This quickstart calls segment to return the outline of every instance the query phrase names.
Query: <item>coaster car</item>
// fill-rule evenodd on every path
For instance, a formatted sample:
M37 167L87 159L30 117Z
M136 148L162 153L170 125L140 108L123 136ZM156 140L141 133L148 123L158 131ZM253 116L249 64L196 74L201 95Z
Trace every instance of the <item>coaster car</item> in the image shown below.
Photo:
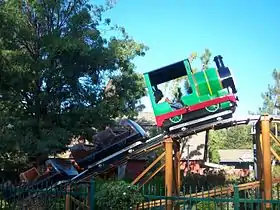
M146 141L147 135L143 128L135 122L129 119L125 119L120 121L118 128L107 128L103 131L99 132L93 136L93 144L91 145L80 144L70 148L72 157L73 157L79 166L86 169L90 165L97 161L98 161L126 147L138 141Z
M21 184L18 186L9 186L3 189L2 193L5 200L9 202L24 199L34 194L38 193L38 190L42 190L50 187L54 184L59 181L71 179L79 174L77 170L69 159L62 159L57 158L53 159L49 159L45 162L46 170L41 175L35 167L34 167L20 174L19 179L20 177Z
M236 95L237 91L230 69L223 64L222 56L218 56L215 56L214 61L216 64L216 68L209 68L196 72L192 72L191 64L192 58L186 59L162 68L145 73L144 72L144 77L149 96L156 119L157 126L162 128L169 133L172 133L192 128L195 128L197 123L201 124L206 123L210 124L220 120L231 118L236 108L238 99ZM176 100L172 101L164 97L162 92L158 86L168 82L185 76L187 86L184 87L185 93L181 93Z

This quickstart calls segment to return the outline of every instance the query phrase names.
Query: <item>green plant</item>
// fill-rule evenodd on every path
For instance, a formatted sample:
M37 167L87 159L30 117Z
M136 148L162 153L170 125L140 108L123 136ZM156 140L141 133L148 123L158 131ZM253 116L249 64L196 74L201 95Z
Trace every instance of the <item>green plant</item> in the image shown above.
M272 174L273 178L277 178L280 177L280 166L278 165L276 165L272 167Z
M208 201L210 202L204 201L200 201L202 202L198 202L196 206L196 209L199 210L207 210L205 209L209 210L213 210L216 209L215 206L215 202L213 201Z
M101 188L96 192L96 204L98 208L98 209L102 210L115 209L122 210L126 210L135 205L144 201L144 197L143 196L136 186L133 186L123 181L113 181L111 182L102 184Z

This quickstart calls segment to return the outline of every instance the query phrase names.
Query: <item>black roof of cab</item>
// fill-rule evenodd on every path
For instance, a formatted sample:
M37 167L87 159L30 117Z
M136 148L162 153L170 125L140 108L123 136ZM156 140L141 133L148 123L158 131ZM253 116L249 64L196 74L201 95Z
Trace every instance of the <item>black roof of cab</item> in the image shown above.
M144 74L148 74L150 79L151 85L157 85L162 83L167 82L174 79L187 75L187 74L184 63L187 59L180 61L160 68L149 72L144 73Z

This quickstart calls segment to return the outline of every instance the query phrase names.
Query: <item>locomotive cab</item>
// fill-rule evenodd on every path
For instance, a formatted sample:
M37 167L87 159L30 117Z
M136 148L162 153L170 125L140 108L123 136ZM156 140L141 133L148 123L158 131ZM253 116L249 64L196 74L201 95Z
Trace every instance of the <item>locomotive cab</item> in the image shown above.
M233 78L229 68L224 66L222 59L222 56L217 56L213 59L216 64L216 68L209 68L196 72L192 72L191 64L189 59L186 59L150 72L144 73L144 78L154 113L156 118L157 126L161 127L169 132L173 132L179 129L188 128L197 124L201 124L228 118L231 118L235 110L237 98L235 95L237 92ZM180 94L176 101L172 101L164 96L159 86L167 82L180 78L184 76L188 87L184 86L185 92Z

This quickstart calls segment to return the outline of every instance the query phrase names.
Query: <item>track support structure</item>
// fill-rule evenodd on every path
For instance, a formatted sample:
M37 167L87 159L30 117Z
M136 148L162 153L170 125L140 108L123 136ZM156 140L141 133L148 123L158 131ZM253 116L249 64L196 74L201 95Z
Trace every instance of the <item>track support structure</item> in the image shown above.
M164 160L165 163L161 164L161 166L156 169L147 179L142 182L140 186L142 186L152 179L157 173L163 170L165 175L165 196L169 197L176 196L174 195L179 196L180 192L181 182L180 165L181 155L180 150L180 146L179 142L173 139L169 136L166 136L163 141L162 143L163 143L164 152L155 159L140 175L133 180L132 184L136 184L140 182L144 177L160 160ZM166 208L168 210L173 210L171 209L180 210L180 206L173 202L172 199L167 199Z
M272 209L271 203L264 201L268 201L272 199L272 159L273 155L276 159L280 160L280 155L277 155L274 149L272 148L271 139L275 142L276 145L280 146L280 139L278 139L278 130L276 125L275 127L275 123L280 124L280 117L278 118L274 116L262 115L257 121L253 127L253 142L254 146L255 168L255 177L259 184L260 182L261 197L263 201L262 209ZM162 142L164 150L162 154L148 167L137 177L135 179L131 184L137 184L145 175L149 170L157 164L160 160L164 160L165 163L163 163L154 171L150 177L143 182L142 181L142 186L153 178L159 171L165 170L165 194L167 197L176 196L180 195L181 182L180 163L181 158L180 149L180 145L178 141L174 139L170 136L165 136ZM171 199L167 199L166 206L166 210L173 210L171 209L179 210L180 206L176 202ZM272 129L276 132L273 134Z
M272 136L271 131L271 124L273 120L269 115L265 114L266 115L262 115L255 125L255 135L253 139L254 141L255 152L253 153L255 154L256 166L255 170L256 176L255 176L258 181L260 181L260 187L261 195L262 199L268 201L272 199L272 169L271 165L272 161L272 155L274 151L271 146L271 141L270 137ZM262 209L271 209L271 204L269 202L262 204Z
M271 149L270 142L270 124L268 115L261 118L261 132L262 138L263 158L263 167L264 171L263 172L264 182L263 186L265 190L264 191L264 199L267 200L271 200L272 184L272 180L271 163L272 159L271 158L271 154L270 147ZM271 208L271 204L266 202L265 209L269 209Z
M165 166L166 164L165 173L165 181L166 195L167 197L171 197L173 194L173 142L172 138L169 137L164 140L165 150ZM173 207L172 201L171 199L167 199L166 209L168 210L172 210L172 205Z

